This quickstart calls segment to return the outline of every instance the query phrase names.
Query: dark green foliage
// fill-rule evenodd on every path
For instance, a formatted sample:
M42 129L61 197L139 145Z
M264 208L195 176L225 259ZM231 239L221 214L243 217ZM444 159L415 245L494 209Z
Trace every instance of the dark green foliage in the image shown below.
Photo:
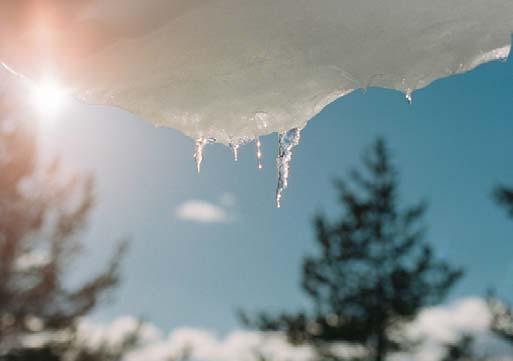
M42 348L28 348L13 350L5 355L4 356L0 356L0 360L5 361L60 361L61 357L54 351L48 347Z
M494 197L498 204L504 207L508 212L510 216L513 216L513 190L507 187L503 186L498 186L494 191Z
M463 334L456 342L446 345L446 353L441 361L485 361L486 358L476 356L474 349L474 337L467 334Z
M488 307L492 316L491 329L494 333L506 341L513 344L513 310L508 305L501 301L491 292L488 297ZM513 217L513 189L505 186L497 186L494 191L493 195L497 203L507 211L510 217Z
M355 170L345 179L336 180L336 186L343 213L338 221L332 222L323 214L316 215L314 222L318 253L304 258L302 274L302 287L313 303L314 309L313 314L304 313L273 315L262 313L253 318L242 315L242 322L263 330L276 330L285 331L293 343L310 342L317 346L334 341L350 341L365 346L374 359L380 361L391 351L407 349L412 344L400 336L403 324L412 319L422 307L439 302L462 275L462 271L435 257L432 249L424 240L425 228L422 221L426 206L422 203L404 209L399 207L397 171L391 163L384 141L380 138L363 158L364 171Z
M493 295L489 295L488 300L488 308L492 317L491 324L490 328L492 332L506 341L513 344L513 310L507 305L499 300Z

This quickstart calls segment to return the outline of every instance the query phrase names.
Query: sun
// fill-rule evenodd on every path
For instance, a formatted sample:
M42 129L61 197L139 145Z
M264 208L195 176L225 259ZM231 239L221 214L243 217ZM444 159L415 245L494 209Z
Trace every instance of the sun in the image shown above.
M69 101L69 91L59 83L55 78L47 77L38 82L33 83L31 87L31 100L33 105L38 112L39 113L44 116L52 117L56 115L66 106Z

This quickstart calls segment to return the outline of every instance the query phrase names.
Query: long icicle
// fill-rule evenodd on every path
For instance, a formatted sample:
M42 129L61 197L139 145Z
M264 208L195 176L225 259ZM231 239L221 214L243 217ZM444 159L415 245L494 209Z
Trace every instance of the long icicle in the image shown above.
M256 137L255 140L256 148L256 152L257 166L260 171L263 167L262 162L262 159L261 142L259 138L259 137Z
M279 134L279 146L278 155L276 160L278 173L278 183L276 193L276 202L277 208L281 208L281 200L283 191L288 187L288 182L290 167L290 163L292 159L292 149L299 144L301 132L301 128L294 128L286 132Z
M202 137L197 139L196 140L194 149L194 153L193 157L195 161L198 174L199 174L201 170L201 166L203 159L203 155L204 149L206 145L209 142L207 138Z

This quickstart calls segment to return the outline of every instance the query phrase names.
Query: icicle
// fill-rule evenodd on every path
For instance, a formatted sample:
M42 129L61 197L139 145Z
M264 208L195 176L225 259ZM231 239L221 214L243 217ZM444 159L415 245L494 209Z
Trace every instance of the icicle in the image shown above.
M412 93L411 90L408 90L405 94L405 98L409 105L411 105L413 101Z
M292 152L293 148L299 144L301 128L294 128L279 135L279 149L277 158L278 182L276 193L276 202L277 208L281 208L281 200L283 191L288 187L288 180L289 174L290 164L292 157Z
M196 165L198 174L199 174L201 170L201 166L203 159L203 154L205 146L209 143L209 139L202 137L197 139L196 139L194 151L194 155L193 155Z
M238 160L238 153L240 145L239 144L235 144L231 143L229 145L232 150L234 158L234 161L237 162Z
M256 152L257 166L260 171L263 167L262 162L262 158L261 143L259 137L256 137L255 140L256 148Z

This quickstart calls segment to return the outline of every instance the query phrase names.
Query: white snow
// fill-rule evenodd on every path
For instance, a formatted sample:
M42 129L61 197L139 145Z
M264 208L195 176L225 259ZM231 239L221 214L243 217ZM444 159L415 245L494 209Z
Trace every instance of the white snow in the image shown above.
M300 128L330 102L356 89L376 86L395 89L409 94L439 78L472 69L483 62L508 57L513 27L513 1L506 0L224 0L78 0L73 2L46 0L42 1L9 1L0 3L0 60L13 69L34 79L39 79L47 72L58 73L59 79L75 89L75 94L86 101L122 107L157 125L173 127L195 139L214 139L225 144L235 144L266 134Z

